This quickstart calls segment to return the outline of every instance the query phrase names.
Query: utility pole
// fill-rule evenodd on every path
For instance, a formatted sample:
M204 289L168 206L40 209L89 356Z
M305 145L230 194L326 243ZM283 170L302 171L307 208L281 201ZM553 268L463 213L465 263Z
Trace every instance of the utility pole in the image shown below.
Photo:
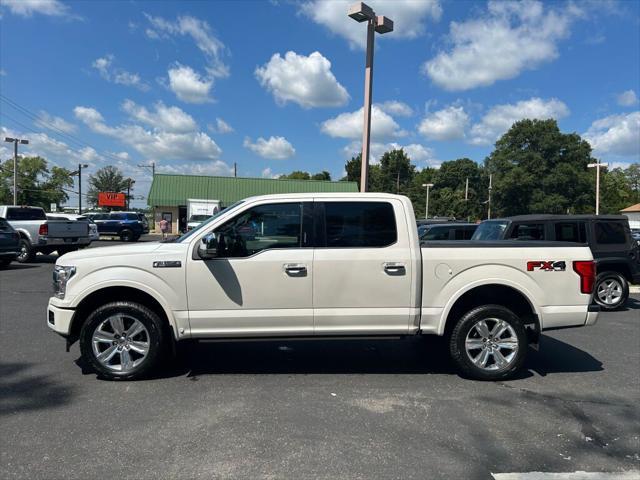
M491 202L492 182L492 174L490 174L489 177L488 197L488 219L491 219Z
M142 164L136 165L140 168L150 168L152 172L152 179L155 175L155 162L151 162L151 164L149 165Z
M78 176L78 212L80 216L82 213L82 184L81 186L82 179L81 174L82 176L82 169L84 168L88 168L88 164L78 164L78 170L74 172L71 173L70 176Z
M234 178L237 177L237 164L238 163L234 162Z
M373 57L374 59L374 38L375 32L382 34L393 31L393 21L386 17L376 15L372 8L362 2L358 2L350 7L347 15L359 23L367 21L367 40L365 70L364 101L364 123L361 162L361 177L360 188L361 192L366 192L368 185L368 177L370 146L371 115L372 101Z
M126 199L127 209L128 211L130 208L130 193L132 182L133 182L131 178L128 178L127 181L127 195Z
M4 142L14 143L14 165L13 188L13 205L16 206L17 204L17 175L18 143L23 144L29 144L29 140L16 138L6 137Z
M468 209L468 196L469 180L467 176L466 180L465 189L465 210L467 214L467 219L468 223L470 221L470 217Z
M595 163L591 163L586 166L589 168L596 168L596 193L595 214L599 215L600 191L600 169L608 167L608 163L601 163L599 160Z

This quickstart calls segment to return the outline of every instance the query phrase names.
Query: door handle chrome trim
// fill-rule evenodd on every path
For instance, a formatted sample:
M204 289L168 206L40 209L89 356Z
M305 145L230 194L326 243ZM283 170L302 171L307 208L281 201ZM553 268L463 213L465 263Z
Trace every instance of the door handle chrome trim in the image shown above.
M283 265L284 269L285 273L286 273L290 276L306 276L307 272L307 268L306 265L302 264L285 264Z
M406 268L403 263L395 262L385 262L383 265L384 272L390 275L404 275L406 272Z

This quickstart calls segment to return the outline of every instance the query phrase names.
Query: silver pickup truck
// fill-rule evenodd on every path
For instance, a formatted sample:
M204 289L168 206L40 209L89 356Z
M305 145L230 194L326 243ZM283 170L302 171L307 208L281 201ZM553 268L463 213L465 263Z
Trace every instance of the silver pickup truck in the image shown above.
M20 235L20 252L17 258L17 262L24 263L31 261L38 252L49 254L55 251L60 255L82 248L90 244L89 229L89 221L49 220L41 207L20 206L0 206L0 217L4 217Z

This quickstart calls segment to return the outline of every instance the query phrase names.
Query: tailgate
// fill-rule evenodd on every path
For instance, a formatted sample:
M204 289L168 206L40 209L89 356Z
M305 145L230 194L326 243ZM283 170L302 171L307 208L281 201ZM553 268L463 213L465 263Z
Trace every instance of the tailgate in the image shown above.
M47 220L48 228L48 238L75 238L88 236L89 232L88 221L60 220Z

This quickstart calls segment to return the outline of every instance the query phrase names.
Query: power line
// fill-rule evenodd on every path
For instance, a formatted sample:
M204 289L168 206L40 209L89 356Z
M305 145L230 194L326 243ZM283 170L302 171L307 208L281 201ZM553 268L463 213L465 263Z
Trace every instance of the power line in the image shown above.
M103 150L99 150L89 143L73 135L59 129L50 123L44 120L38 115L23 107L18 104L4 95L0 94L0 100L2 100L9 106L38 124L43 125L57 135L63 138L66 142L70 142L82 147L88 147L101 154L103 156L116 161L121 161L122 159L110 153ZM5 116L23 127L28 129L34 133L41 133L25 125L8 115L5 112L1 115ZM79 153L80 152L72 148L70 149Z

